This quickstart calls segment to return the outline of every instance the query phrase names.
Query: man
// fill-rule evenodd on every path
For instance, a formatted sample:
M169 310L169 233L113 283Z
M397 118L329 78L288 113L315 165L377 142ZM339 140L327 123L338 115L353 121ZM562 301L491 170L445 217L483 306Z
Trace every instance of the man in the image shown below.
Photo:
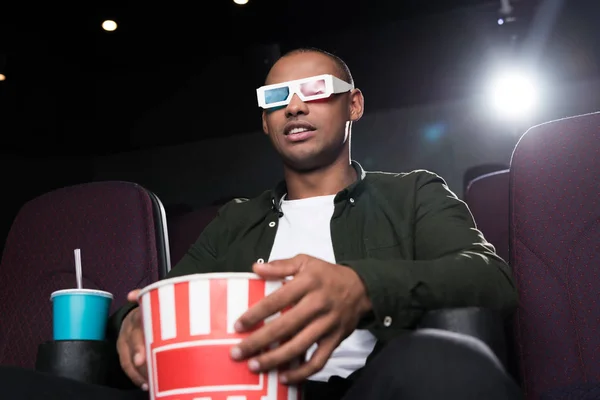
M476 229L467 207L450 192L441 178L425 170L403 174L367 173L350 158L351 126L363 116L364 100L361 91L355 88L349 69L341 59L318 49L297 49L280 58L268 73L265 86L257 90L263 129L284 162L284 183L250 201L233 201L223 206L214 221L210 223L184 258L171 270L169 277L195 273L252 271L268 279L294 278L241 316L235 329L246 331L268 316L293 304L291 310L255 331L231 351L231 357L256 372L273 368L307 352L307 362L281 375L284 383L304 382L305 400L424 399L520 399L519 390L484 343L466 336L431 330L413 331L423 314L430 310L452 307L479 306L510 314L516 306L516 295L508 268ZM138 387L148 390L143 331L136 290L129 294L130 303L111 318L110 331L115 338L123 370ZM47 399L76 394L81 398L99 398L106 395L138 399L148 395L141 392L124 393L61 381L45 392ZM20 378L13 371L2 387L15 387ZM290 337L286 344L263 353L259 351ZM39 386L50 385L48 377Z
M256 331L231 351L231 357L257 372L277 367L308 351L307 363L284 373L281 380L288 383L306 381L307 399L349 399L436 398L472 398L505 399L518 397L518 391L482 343L461 336L432 332L406 333L413 329L425 311L447 307L481 306L509 313L516 307L516 295L507 266L476 229L467 207L450 192L441 178L424 170L405 174L366 173L350 157L351 125L362 117L365 103L361 91L355 88L348 66L337 57L317 49L297 49L280 58L269 72L265 86L257 90L263 129L283 161L285 181L275 189L249 201L227 203L183 259L171 270L170 277L195 273L252 271L266 278L281 279L294 276L288 284L243 314L235 328L246 331L273 313L295 304L289 312ZM114 316L115 330L119 328L118 349L123 369L136 384L147 390L143 334L139 309L131 305ZM284 345L260 354L260 350L290 336ZM128 298L135 303L136 290Z

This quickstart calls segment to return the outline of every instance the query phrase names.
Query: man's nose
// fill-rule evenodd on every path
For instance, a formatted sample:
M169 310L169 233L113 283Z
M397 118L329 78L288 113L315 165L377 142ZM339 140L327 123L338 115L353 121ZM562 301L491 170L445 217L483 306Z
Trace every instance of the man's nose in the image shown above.
M292 98L286 108L286 116L296 116L300 114L308 114L308 108L305 102L302 101L297 94L293 94Z

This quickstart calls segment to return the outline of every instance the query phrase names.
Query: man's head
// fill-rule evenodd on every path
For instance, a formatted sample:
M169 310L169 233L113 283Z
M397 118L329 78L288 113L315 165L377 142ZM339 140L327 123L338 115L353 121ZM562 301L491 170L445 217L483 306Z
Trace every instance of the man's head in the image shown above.
M331 75L335 77L328 80L335 83L337 90L327 98L303 102L297 94L293 94L288 105L264 110L262 116L263 128L287 167L297 171L308 171L325 167L337 161L349 158L349 142L350 124L360 119L363 113L364 101L362 94L359 89L353 89L353 80L349 69L341 59L324 51L316 49L296 49L282 56L272 67L264 85L272 85L322 75ZM315 93L319 94L317 86ZM336 82L336 78L342 80Z

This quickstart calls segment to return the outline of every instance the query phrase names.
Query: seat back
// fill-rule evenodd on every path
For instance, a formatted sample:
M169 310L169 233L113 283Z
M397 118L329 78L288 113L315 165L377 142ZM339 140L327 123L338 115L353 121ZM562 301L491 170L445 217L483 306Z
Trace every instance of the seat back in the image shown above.
M565 392L579 390L576 386L591 382L600 382L600 308L597 303L600 296L600 127L600 112L556 121L533 127L521 139L514 150L510 170L510 260L520 298L520 304L516 317L516 333L523 386L528 399L538 399L543 396L555 397L554 393L560 392L565 399Z
M38 346L41 342L52 339L52 313L50 295L55 290L76 287L73 249L81 248L83 287L110 291L114 296L111 313L126 302L126 294L134 288L139 288L156 281L168 271L170 262L164 210L158 197L136 184L125 182L95 182L58 189L40 196L26 203L19 211L11 227L0 265L0 365L14 365L27 368L33 367Z
M465 201L469 207L479 230L483 233L485 237L495 248L498 255L508 262L509 254L509 169L490 173L479 177L470 182L465 193Z
M167 219L169 234L171 261L171 265L175 266L179 262L198 238L204 229L216 216L220 206L212 206L185 213L177 214L171 216L167 215Z

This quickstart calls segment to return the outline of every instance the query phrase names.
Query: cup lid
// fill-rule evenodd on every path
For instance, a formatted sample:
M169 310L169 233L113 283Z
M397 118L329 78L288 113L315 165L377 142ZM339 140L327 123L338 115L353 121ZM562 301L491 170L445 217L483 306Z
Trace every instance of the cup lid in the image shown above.
M57 296L64 295L73 295L77 294L86 295L94 295L106 297L113 299L113 294L109 292L96 289L83 289L74 288L68 289L58 290L52 293L50 298L52 299Z

